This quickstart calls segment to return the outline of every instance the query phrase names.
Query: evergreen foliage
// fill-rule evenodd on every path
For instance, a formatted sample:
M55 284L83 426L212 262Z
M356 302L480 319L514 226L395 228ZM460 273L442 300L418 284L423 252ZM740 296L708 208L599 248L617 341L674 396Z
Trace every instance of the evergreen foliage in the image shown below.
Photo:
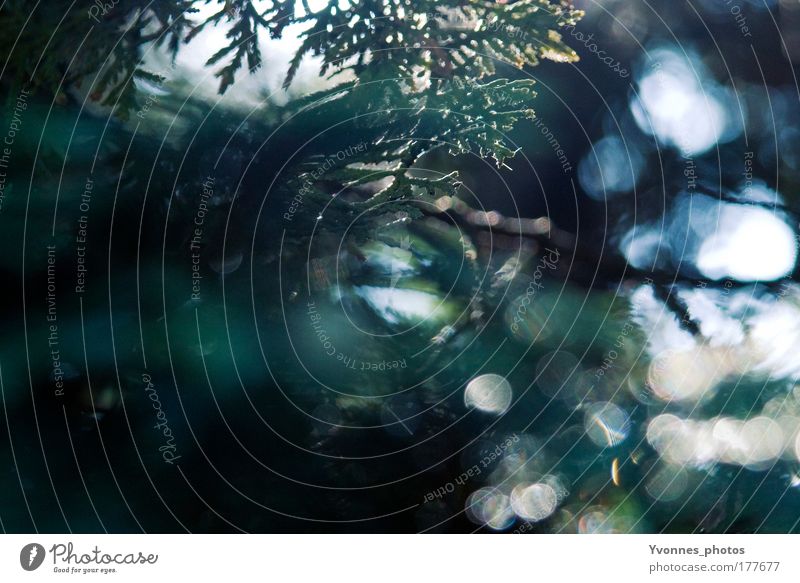
M305 187L310 200L328 201L333 194L372 185L371 197L361 201L345 196L336 200L330 212L360 212L366 204L389 203L438 191L454 194L458 181L454 174L433 177L411 171L423 155L441 148L452 154L470 152L502 163L516 153L505 135L521 120L533 118L533 81L498 78L498 68L535 66L541 58L563 61L577 60L576 54L562 41L557 29L574 23L582 14L561 0L523 0L506 3L477 0L384 0L332 1L314 11L307 2L232 0L121 0L102 9L66 11L55 3L31 13L25 1L9 2L0 25L0 35L9 40L0 50L8 71L3 79L29 79L29 87L61 98L71 86L88 86L90 98L112 107L123 118L138 106L134 78L158 83L162 77L142 66L142 55L152 43L167 48L173 59L202 29L227 24L229 44L218 49L207 61L219 80L219 93L227 91L240 73L257 71L270 56L260 54L259 34L281 39L290 24L303 25L302 42L286 73L285 87L291 83L302 60L310 55L321 59L321 74L342 80L334 88L293 101L287 108L287 115L301 115L305 123L330 127L338 120L354 119L358 134L348 127L348 143L363 142L370 146L332 165L321 180L310 180L309 166L326 153L306 149L282 178L279 188L290 195ZM214 3L218 9L203 21L195 19L199 6ZM20 36L16 35L28 17L38 21Z

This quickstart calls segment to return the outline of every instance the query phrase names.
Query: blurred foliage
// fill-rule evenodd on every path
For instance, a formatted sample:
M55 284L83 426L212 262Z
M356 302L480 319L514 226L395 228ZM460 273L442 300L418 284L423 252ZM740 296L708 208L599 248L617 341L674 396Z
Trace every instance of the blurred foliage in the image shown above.
M692 446L712 443L703 432L717 416L748 417L800 410L785 398L796 377L792 338L797 289L787 286L773 303L749 304L773 293L760 284L702 278L682 261L680 274L666 260L653 272L627 264L618 246L632 217L658 221L687 182L682 151L640 131L630 111L631 87L590 52L579 68L557 65L576 58L556 32L581 14L557 2L360 2L343 11L336 2L315 10L301 2L120 2L98 21L50 2L30 14L24 2L6 2L0 26L4 38L18 39L0 48L9 60L2 83L37 89L15 146L1 216L7 251L0 258L6 281L0 379L15 450L0 447L5 495L0 513L7 528L65 530L334 530L511 529L463 516L470 496L483 486L498 489L558 476L559 510L542 522L514 521L525 532L797 530L797 459L754 461L759 448L736 457L720 446L718 458L698 456ZM334 86L280 106L270 101L247 115L197 99L185 100L178 80L160 86L161 75L143 66L142 54L155 43L173 57L210 27L225 27L228 41L209 58L214 90L230 96L248 72L275 66L256 37L286 38L290 23L306 26L285 80L298 82L299 61L314 58ZM781 142L780 161L761 154L800 124L785 89L758 94L759 69L747 77L750 147L758 153L757 176L780 162L783 191L798 183L792 142ZM650 7L624 2L589 23L601 44L640 78L652 63L635 60L620 27L629 24L652 44L669 42L655 33L661 15L685 37L698 42L704 32L671 1ZM59 325L68 371L64 401L52 398L46 320L41 316L48 241L58 247ZM504 374L513 392L514 406L500 417L465 408L464 388L480 369ZM162 463L149 402L142 397L141 371L151 374L180 444L183 475ZM420 505L422 499L471 467L470 449L491 451L512 434L522 439L508 458L443 499ZM86 176L94 176L86 295L73 294L76 227ZM190 243L200 194L209 172L216 178L202 230L203 300L190 300ZM695 155L699 173L724 172L731 189L741 180L741 145L735 139ZM349 360L379 366L402 361L404 369L363 373L325 355L307 311L311 299L337 349ZM737 321L746 340L739 353L708 346L724 316ZM689 436L671 451L646 431L651 421L667 414L682 418L671 430ZM651 364L672 341L693 345L664 366L669 378L653 378ZM118 113L105 119L79 110L75 88ZM532 82L514 67L536 65L552 86L535 102ZM563 174L545 130L570 154L579 176ZM771 134L764 120L772 99L787 125ZM769 366L746 376L735 365L763 355ZM76 486L83 479L101 503L96 510ZM533 164L504 165L522 147ZM297 193L304 193L292 221L282 217ZM552 266L539 262L549 246L562 253ZM131 115L158 92L158 103L142 117ZM529 126L534 103L549 127ZM778 58L764 64L775 84ZM498 213L506 190L515 206ZM587 90L584 75L601 88L595 96ZM766 313L790 324L760 323ZM216 8L200 21L194 8ZM716 49L710 41L694 66ZM694 137L705 126L690 118ZM683 214L671 224L692 227ZM203 501L187 494L187 480Z

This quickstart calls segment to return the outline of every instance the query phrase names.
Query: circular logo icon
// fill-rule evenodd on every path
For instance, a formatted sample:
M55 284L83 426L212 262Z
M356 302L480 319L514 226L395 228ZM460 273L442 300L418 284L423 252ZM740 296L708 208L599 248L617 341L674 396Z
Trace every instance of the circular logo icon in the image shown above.
M27 571L33 571L40 567L44 560L46 552L43 546L37 543L29 543L23 547L20 553L20 563L23 569Z

